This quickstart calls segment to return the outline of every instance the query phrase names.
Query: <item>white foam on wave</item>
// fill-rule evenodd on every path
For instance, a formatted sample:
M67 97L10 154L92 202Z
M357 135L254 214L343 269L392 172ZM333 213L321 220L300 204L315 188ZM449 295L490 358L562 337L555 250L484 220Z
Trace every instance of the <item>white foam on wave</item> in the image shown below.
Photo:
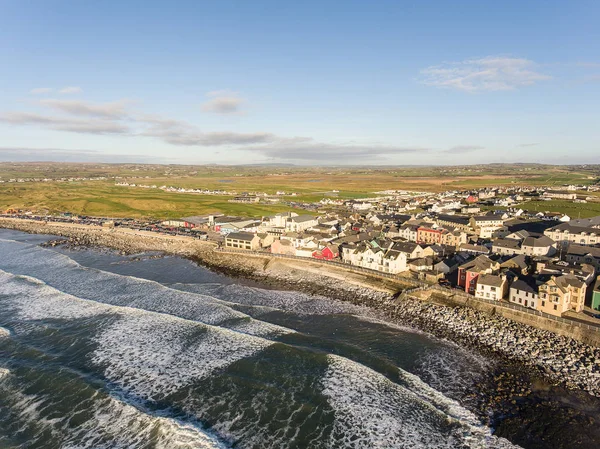
M477 385L484 375L492 369L494 365L493 361L471 352L453 343L443 340L443 346L439 346L422 354L416 361L416 373L431 387L453 398L464 398L465 394L473 389L473 385ZM446 350L448 346L452 350Z
M475 416L455 402L429 387L416 377L404 372L399 373L407 386L402 386L391 381L380 374L366 367L338 356L330 355L329 360L330 365L322 381L324 394L336 412L331 447L357 448L452 448L461 447L495 449L516 447L507 441L492 435L490 430L478 422Z
M96 392L88 399L71 407L75 413L57 418L47 418L53 414L56 399L40 395L26 394L9 387L1 392L11 404L10 409L12 416L17 418L21 429L27 428L29 433L28 444L37 444L43 446L51 442L59 442L62 449L120 449L140 447L155 447L159 449L226 449L227 445L197 425L183 423L171 418L149 414L116 398ZM79 412L90 417L72 426L71 419L78 419Z
M225 329L217 329L177 318L140 311L124 314L118 321L101 332L95 339L99 345L92 357L93 362L103 367L106 377L125 390L145 399L155 399L169 395L243 358L248 357L269 346L270 341L238 333Z
M276 310L293 312L302 315L350 314L371 315L371 309L316 295L314 296L292 291L270 290L236 284L225 285L217 284L187 284L177 283L170 286L183 291L209 295L231 303L256 307L260 313L260 308L265 308L261 311L266 313Z
M83 267L68 257L53 251L22 243L12 242L2 247L10 257L0 261L0 267L12 273L35 277L66 293L82 298L113 305L133 307L156 312L169 314L211 325L223 325L235 330L266 338L270 338L293 332L289 329L260 321L248 325L247 321L252 320L247 314L231 309L231 303L209 296L191 293L169 288L155 281L120 275L100 270Z
M190 424L185 424L170 418L145 414L136 408L113 398L99 400L92 418L86 421L72 432L62 446L65 449L95 449L128 448L147 446L151 441L154 448L161 449L225 449L226 445L207 433Z
M0 338L3 338L10 337L11 333L9 330L5 328L0 326Z
M8 369L0 367L0 380L2 380L7 377L10 373L10 371Z
M271 345L273 341L225 328L216 327L169 315L126 307L108 305L78 298L61 292L44 284L35 283L21 276L15 276L0 270L0 291L10 294L10 299L4 301L3 306L14 309L14 313L22 320L65 319L85 318L102 315L112 315L117 318L115 322L98 331L94 339L98 345L90 359L103 368L107 379L139 397L154 398L172 393L196 380L204 378L236 361L253 355Z

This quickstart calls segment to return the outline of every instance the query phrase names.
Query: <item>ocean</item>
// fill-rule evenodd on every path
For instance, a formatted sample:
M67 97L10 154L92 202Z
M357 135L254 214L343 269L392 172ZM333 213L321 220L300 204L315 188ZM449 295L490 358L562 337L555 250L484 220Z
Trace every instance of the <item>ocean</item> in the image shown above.
M471 403L497 362L411 328L386 323L372 310L322 297L262 288L258 285L216 274L182 258L149 254L124 256L106 251L39 247L48 237L0 229L0 448L458 448L511 448L519 446L497 436L471 410Z

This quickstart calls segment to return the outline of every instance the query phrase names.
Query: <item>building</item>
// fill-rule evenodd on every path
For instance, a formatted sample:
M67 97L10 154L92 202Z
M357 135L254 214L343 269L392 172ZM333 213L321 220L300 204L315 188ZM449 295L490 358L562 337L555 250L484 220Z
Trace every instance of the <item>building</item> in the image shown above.
M312 257L317 259L324 260L333 260L339 258L339 249L337 245L329 245L325 247L317 250L312 253Z
M507 285L508 283L506 277L490 274L482 274L478 277L475 292L475 297L482 299L496 300L500 300L505 296L507 289Z
M457 251L475 255L488 254L490 253L490 249L485 246L481 245L469 244L465 243L460 245Z
M261 246L260 241L260 237L254 234L243 232L232 232L227 235L225 239L225 247L234 249L255 250L259 250Z
M271 253L276 254L292 256L296 255L296 249L290 240L285 240L275 239L271 245Z
M439 214L436 221L438 225L443 226L448 226L459 229L465 231L470 231L470 222L469 217L457 215Z
M503 239L497 239L493 241L492 246L492 252L497 254L506 255L515 255L522 254L521 241L505 238Z
M518 279L510 286L509 301L515 304L534 309L538 309L539 295L539 289L534 280L528 282L522 279Z
M582 245L571 243L568 247L565 258L567 262L573 263L584 264L589 264L593 266L598 270L600 270L600 248Z
M543 198L554 199L574 200L577 199L577 195L575 192L559 190L548 190L543 193Z
M592 297L591 306L593 310L600 310L600 277L596 282L595 287L594 285Z
M481 239L490 239L502 235L507 235L508 233L507 228L503 226L504 219L500 216L496 215L484 215L480 216L475 216L470 218L470 224L472 228Z
M300 232L308 229L317 225L318 225L318 221L317 217L310 215L299 215L288 219L285 226L286 230L296 232Z
M553 256L556 252L556 242L550 238L544 235L538 237L530 236L526 237L522 242L521 246L522 254L534 257L537 256Z
M539 286L539 303L538 310L552 315L559 316L569 310L580 312L583 310L587 285L582 281L573 275L563 275L559 276L553 276L546 282Z
M442 235L448 231L441 229L435 229L427 227L419 227L417 230L417 243L422 244L442 244Z
M459 266L458 271L458 285L464 288L466 293L474 294L476 290L477 280L481 274L497 274L500 268L500 264L485 255L479 255L478 257Z
M583 226L579 225L573 225L573 220L567 223L563 223L543 231L545 235L555 241L563 244L563 246L570 242L582 245L593 245L600 244L600 227Z

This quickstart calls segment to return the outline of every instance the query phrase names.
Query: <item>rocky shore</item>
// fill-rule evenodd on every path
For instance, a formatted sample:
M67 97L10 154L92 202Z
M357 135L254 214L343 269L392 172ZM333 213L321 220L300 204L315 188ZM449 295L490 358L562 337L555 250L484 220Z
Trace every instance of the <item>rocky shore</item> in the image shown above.
M466 307L447 307L405 295L400 298L393 298L400 292L397 285L386 284L380 279L368 280L366 276L347 275L332 277L322 269L315 272L300 264L287 263L267 257L251 257L215 251L215 245L187 238L167 238L146 233L127 233L67 226L51 226L35 222L0 219L0 227L35 233L61 235L67 239L47 244L65 243L73 247L107 247L124 254L131 254L149 251L160 251L189 258L204 266L228 275L245 277L280 289L298 290L306 293L317 294L377 309L383 318L393 323L409 325L501 359L527 367L534 375L551 383L571 389L584 391L594 396L600 396L600 349L586 345L575 340ZM513 392L516 399L527 394L525 390Z

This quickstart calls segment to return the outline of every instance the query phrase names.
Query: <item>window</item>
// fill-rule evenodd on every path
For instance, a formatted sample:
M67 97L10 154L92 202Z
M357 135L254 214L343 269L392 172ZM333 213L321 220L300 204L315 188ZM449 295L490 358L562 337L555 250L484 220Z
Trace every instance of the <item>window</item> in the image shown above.
M526 308L528 306L528 302L529 301L525 300L524 305Z
M542 301L542 307L545 307L545 301Z
M554 310L557 310L557 305L554 305Z
M527 293L526 291L525 296L528 297L528 292Z

